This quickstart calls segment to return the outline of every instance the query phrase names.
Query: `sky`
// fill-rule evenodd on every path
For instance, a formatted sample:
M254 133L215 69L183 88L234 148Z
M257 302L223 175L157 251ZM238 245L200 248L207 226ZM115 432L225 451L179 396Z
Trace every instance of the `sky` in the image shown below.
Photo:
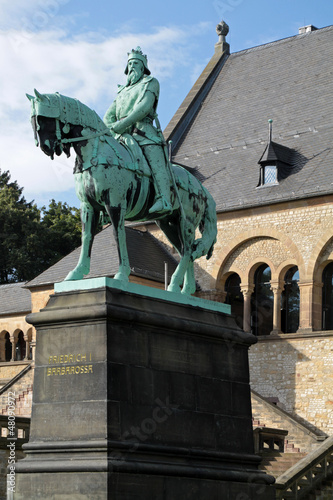
M298 34L299 27L311 24L318 28L333 25L333 2L326 0L195 0L146 1L64 0L0 0L0 62L1 66L0 93L0 171L10 170L11 178L24 188L23 194L28 202L34 200L39 207L49 204L51 199L68 203L72 206L80 206L75 194L73 173L74 153L69 160L64 156L57 157L52 161L35 145L30 120L30 104L25 94L33 94L34 88L43 93L59 92L64 95L74 97L95 110L102 118L115 97L118 84L125 84L124 72L128 52L139 45L147 56L150 70L159 81L161 89L158 109L159 119L164 129L214 53L214 46L217 41L216 26L223 18L231 28L227 37L231 53Z

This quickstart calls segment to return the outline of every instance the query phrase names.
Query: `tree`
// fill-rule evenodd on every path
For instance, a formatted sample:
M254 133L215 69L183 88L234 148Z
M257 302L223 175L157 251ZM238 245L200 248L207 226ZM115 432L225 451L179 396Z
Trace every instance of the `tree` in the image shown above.
M79 210L70 206L66 203L51 201L48 208L39 209L34 202L27 202L22 194L23 188L19 187L16 181L10 182L11 177L9 171L0 172L0 284L29 280L35 277L75 248L80 244L81 225L80 221Z
M74 249L80 245L81 239L81 227L80 210L74 207L70 207L67 203L57 202L52 198L48 208L42 206L42 221L41 223L45 249L44 256L47 262L47 267L53 264L69 253Z

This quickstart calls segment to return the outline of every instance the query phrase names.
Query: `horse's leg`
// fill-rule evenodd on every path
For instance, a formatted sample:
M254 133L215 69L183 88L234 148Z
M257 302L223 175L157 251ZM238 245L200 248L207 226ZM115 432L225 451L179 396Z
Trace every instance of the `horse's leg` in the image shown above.
M127 249L126 239L125 224L125 209L121 207L113 207L106 205L106 209L111 220L114 234L117 245L118 254L119 260L119 267L118 271L114 277L115 279L127 282L130 274L131 269L130 267Z
M182 293L186 294L191 295L196 292L196 287L194 271L194 263L192 259L190 259L187 269L185 273L184 286L183 285Z
M193 268L193 263L191 260L192 248L195 236L195 228L191 222L186 218L184 222L180 217L179 224L180 224L179 231L180 235L181 233L183 251L182 249L181 259L175 271L172 276L171 281L168 287L168 291L176 292L180 292L183 282L188 270L191 265ZM189 293L189 284L185 290L184 288L184 293Z
M177 293L181 291L181 287L183 283L184 278L190 259L190 255L188 254L184 254L181 258L181 259L175 271L172 276L170 283L167 289L169 291L173 292L177 292Z
M89 273L90 268L90 264L91 250L96 228L98 223L99 213L92 208L90 204L81 201L81 220L82 222L81 251L78 263L74 270L73 270L66 276L65 280L78 280L82 278Z

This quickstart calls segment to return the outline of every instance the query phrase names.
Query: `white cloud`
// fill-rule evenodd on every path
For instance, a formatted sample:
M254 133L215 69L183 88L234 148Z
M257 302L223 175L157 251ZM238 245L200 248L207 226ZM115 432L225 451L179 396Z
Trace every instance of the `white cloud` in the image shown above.
M62 94L77 98L94 109L102 116L114 98L118 83L123 83L128 50L140 44L149 57L149 65L155 76L162 80L170 77L180 65L187 64L186 37L183 30L175 28L160 28L155 33L138 35L120 35L116 37L95 37L99 41L91 42L92 36L79 36L69 39L64 31L57 30L34 33L18 30L0 32L0 63L5 75L0 82L1 161L0 167L3 171L9 169L14 179L25 188L25 192L61 191L68 189L73 185L72 170L72 161L62 157L56 158L53 162L35 147L30 122L30 105L25 94L32 94L35 87L42 93L52 93L58 91Z
M32 33L41 30L48 30L55 25L61 26L72 23L75 20L61 15L62 7L71 0L10 0L0 0L0 29L13 29L25 31Z
M95 31L72 35L68 27L69 21L51 23L55 18L60 19L59 8L70 0L13 0L12 4L7 1L0 0L0 25L18 25L14 28L0 31L0 63L3 73L0 83L0 137L1 147L0 168L11 172L12 178L23 187L26 198L43 196L48 192L63 192L74 186L72 173L74 158L68 160L65 156L57 157L52 161L35 146L30 121L30 105L25 94L33 94L34 87L43 93L59 92L64 95L77 98L95 110L102 117L115 96L117 85L125 82L124 70L126 65L128 51L139 45L148 56L149 68L161 83L163 96L169 110L168 93L165 89L169 86L174 93L185 80L190 85L194 66L196 74L200 65L192 51L198 42L193 37L193 30L202 33L208 29L204 22L196 26L159 27L148 33L136 33L132 30L120 29L113 35ZM22 19L34 19L30 29L25 29ZM45 15L45 30L42 21L42 13L46 13L50 22L48 26ZM14 16L14 12L20 12L19 18Z

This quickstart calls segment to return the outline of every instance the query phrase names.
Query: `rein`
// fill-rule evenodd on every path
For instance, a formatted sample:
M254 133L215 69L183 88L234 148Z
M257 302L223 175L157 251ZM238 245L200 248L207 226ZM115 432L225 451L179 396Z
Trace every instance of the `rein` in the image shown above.
M110 135L109 129L105 128L104 130L79 137L75 138L62 138L60 127L60 119L56 117L56 134L57 140L59 144L66 144L74 142L79 142L99 137L103 135ZM66 116L67 112L67 108L63 104L63 96L57 93L56 94L59 100L59 109L64 109L65 119L65 124L64 128L69 127L69 123ZM85 125L83 122L81 111L81 103L75 99L76 107L78 113L79 119L79 124L85 127Z
M100 138L101 136L111 136L109 129L105 128L104 130L75 138L62 138L61 135L59 119L56 119L56 136L59 144L66 144L76 142L81 142L87 140ZM106 137L105 140L111 148L120 162L121 163L124 161L121 155L113 145L108 139L108 137ZM94 145L92 157L92 160L97 157L98 143L98 139Z
M107 129L102 130L102 131L90 134L86 136L83 136L75 138L61 139L60 137L60 143L67 144L65 143L78 142L95 138L99 137L103 135L110 135L110 131Z

